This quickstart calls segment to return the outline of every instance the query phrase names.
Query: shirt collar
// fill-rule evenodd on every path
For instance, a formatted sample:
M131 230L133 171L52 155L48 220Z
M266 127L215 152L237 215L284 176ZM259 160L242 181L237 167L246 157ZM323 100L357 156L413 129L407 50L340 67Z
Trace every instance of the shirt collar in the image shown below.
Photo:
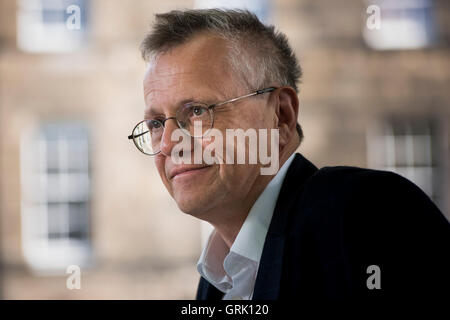
M295 152L288 159L279 170L275 176L269 183L253 205L236 238L229 251L225 243L215 230L213 230L201 255L197 265L198 272L206 279L221 290L226 289L233 275L238 273L241 268L241 263L237 263L236 257L243 258L253 265L258 265L261 257L266 235L269 228L273 213L279 193L287 171L295 156Z

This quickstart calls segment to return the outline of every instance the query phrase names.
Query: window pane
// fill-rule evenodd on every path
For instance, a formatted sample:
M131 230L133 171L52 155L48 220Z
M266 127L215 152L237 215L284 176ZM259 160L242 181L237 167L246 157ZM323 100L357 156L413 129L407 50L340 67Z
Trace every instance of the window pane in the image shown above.
M45 169L46 168L48 172L54 172L59 170L59 154L58 141L56 140L52 140L48 139L45 145L46 149L46 158L47 162L45 167L44 165L43 169Z
M67 208L64 204L56 203L49 203L47 209L48 233L49 239L58 239L66 237L68 230L68 225Z
M72 171L88 171L88 147L87 140L74 140L69 142L69 148L68 152L70 156L68 158L68 169Z
M69 238L82 239L87 237L88 229L88 207L86 203L81 202L77 203L69 203Z
M418 135L414 136L414 162L416 165L423 166L431 166L432 164L431 149L431 137L428 135Z

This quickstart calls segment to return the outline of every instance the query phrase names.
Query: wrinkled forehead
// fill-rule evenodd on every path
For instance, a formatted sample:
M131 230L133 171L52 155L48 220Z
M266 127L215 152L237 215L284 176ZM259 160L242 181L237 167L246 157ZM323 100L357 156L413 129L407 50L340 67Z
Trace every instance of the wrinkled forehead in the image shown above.
M163 105L166 108L176 108L181 101L206 99L218 99L228 97L234 94L238 86L236 76L231 69L228 58L228 47L226 41L220 38L209 35L201 35L180 46L174 48L169 51L158 56L149 63L143 82L146 107L146 113L165 113L169 110L161 110Z

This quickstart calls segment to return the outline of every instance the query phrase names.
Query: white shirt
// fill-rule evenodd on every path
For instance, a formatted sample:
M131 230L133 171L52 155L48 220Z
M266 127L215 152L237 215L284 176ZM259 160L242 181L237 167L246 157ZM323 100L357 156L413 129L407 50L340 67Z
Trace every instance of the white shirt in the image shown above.
M283 165L275 176L269 183L253 205L236 238L229 250L224 241L214 229L211 234L197 264L197 269L201 276L213 285L219 290L225 293L223 300L234 299L239 299L248 300L252 298L254 286L261 256L265 240L282 184L287 171L295 156L295 152Z

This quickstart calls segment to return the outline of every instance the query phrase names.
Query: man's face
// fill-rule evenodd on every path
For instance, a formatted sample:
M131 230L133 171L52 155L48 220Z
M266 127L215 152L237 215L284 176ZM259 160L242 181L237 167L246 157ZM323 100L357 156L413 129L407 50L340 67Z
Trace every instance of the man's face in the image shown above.
M144 94L146 106L145 119L160 116L164 118L175 116L177 111L183 103L193 101L211 104L224 101L248 93L248 89L243 87L232 72L226 58L227 49L225 40L205 34L198 36L186 43L162 55L148 67L144 80ZM166 122L161 144L161 152L155 156L156 166L164 184L182 211L208 221L214 220L209 215L217 209L227 205L229 208L241 206L262 183L259 164L240 164L186 165L175 164L171 156L171 152L177 141L172 142L170 138L173 131L178 128L175 120L169 118ZM228 104L214 109L214 127L222 132L225 138L225 129L274 128L274 109L269 107L268 94L261 97L247 98L235 103ZM209 142L202 140L203 149ZM193 168L197 169L185 171Z

